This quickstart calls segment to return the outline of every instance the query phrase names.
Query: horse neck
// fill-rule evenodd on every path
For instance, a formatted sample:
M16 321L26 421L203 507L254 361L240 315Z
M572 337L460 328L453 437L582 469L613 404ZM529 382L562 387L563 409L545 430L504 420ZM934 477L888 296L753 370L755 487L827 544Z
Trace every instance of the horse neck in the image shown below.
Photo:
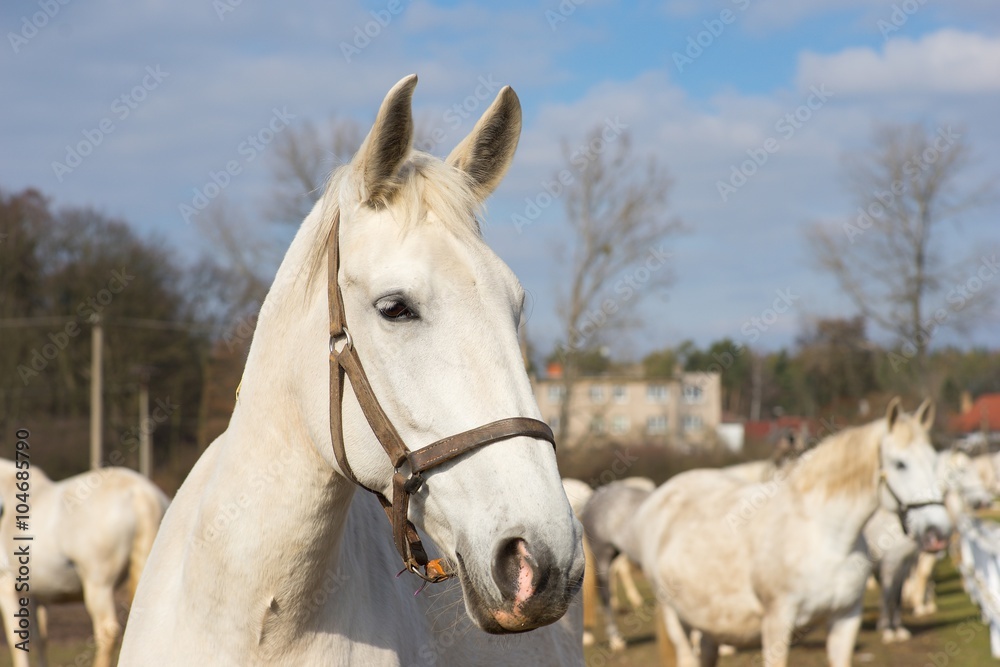
M833 436L802 456L790 475L790 486L802 499L806 507L819 514L827 515L831 512L839 512L837 524L849 540L852 532L855 536L879 506L880 442L879 421L868 425L847 429Z
M324 349L328 330L325 318L325 290L322 303L318 302L321 281L307 281L303 267L308 266L310 241L318 223L318 208L307 218L288 251L263 304L242 379L240 394L224 439L223 457L233 462L246 478L232 481L249 486L260 501L253 504L263 528L254 534L256 552L267 555L262 571L274 573L283 591L299 589L307 593L339 566L342 537L355 486L337 474L319 452L317 443L329 443L329 421L311 412L305 396L320 390L325 396L330 387L316 379L316 370L306 365L315 348ZM305 292L308 288L317 292L311 298Z

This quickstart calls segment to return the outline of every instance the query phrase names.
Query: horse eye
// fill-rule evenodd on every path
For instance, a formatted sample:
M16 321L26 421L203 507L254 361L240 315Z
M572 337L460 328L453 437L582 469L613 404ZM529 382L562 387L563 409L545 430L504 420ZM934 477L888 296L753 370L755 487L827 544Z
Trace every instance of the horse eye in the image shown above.
M896 461L895 464L895 468L900 471L902 471L906 470L907 466L905 462L903 461Z
M396 299L391 299L377 305L377 308L381 316L387 320L394 321L417 319L417 315L404 301Z

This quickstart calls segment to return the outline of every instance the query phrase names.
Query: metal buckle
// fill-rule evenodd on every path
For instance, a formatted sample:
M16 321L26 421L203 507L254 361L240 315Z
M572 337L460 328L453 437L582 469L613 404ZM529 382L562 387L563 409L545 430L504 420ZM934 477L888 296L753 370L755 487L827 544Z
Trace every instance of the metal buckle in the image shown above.
M329 348L331 356L338 357L345 352L349 351L353 346L353 340L347 327L344 327L340 335L331 334L329 344ZM346 340L342 349L338 351L336 348L337 343L342 340Z
M411 475L404 483L403 488L406 493L411 495L416 493L423 484L422 474L418 472L418 473ZM395 470L398 474L399 469Z

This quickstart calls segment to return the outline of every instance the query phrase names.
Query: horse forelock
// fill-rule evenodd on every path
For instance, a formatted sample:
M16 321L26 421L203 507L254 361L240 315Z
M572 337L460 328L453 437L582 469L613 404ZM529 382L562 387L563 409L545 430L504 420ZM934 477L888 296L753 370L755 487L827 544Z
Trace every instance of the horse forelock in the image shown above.
M321 215L315 227L307 236L309 247L305 275L310 286L325 273L334 220L340 211L341 202L352 201L375 210L387 211L403 232L429 223L429 213L434 212L433 224L443 225L446 229L457 236L481 237L480 218L484 207L471 188L466 173L431 155L414 150L396 173L390 186L382 190L377 198L364 201L363 187L352 171L350 164L341 167L331 175L321 201Z
M896 420L890 434L895 444L903 450L908 447L917 440L918 436L925 436L921 427L915 423L915 419L909 415L901 414Z

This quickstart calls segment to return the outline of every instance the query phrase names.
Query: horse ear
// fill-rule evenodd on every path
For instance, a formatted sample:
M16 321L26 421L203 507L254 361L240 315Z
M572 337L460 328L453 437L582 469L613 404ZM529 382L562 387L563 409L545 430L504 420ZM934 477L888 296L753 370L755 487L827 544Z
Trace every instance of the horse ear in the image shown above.
M930 398L926 398L918 408L915 414L917 420L925 431L929 432L933 427L935 418L936 410L934 402Z
M391 187L393 178L411 151L413 136L413 123L411 105L412 94L417 82L417 74L411 74L398 82L388 93L382 103L373 126L360 148L355 158L355 168L361 176L363 187L362 200L369 204L384 198Z
M897 396L890 401L887 407L886 417L887 425L887 430L891 432L898 417L901 411L901 399Z
M505 86L469 134L447 157L446 163L465 172L469 177L474 192L480 201L484 201L497 187L510 165L518 143L521 129L521 107L518 97L509 86Z

